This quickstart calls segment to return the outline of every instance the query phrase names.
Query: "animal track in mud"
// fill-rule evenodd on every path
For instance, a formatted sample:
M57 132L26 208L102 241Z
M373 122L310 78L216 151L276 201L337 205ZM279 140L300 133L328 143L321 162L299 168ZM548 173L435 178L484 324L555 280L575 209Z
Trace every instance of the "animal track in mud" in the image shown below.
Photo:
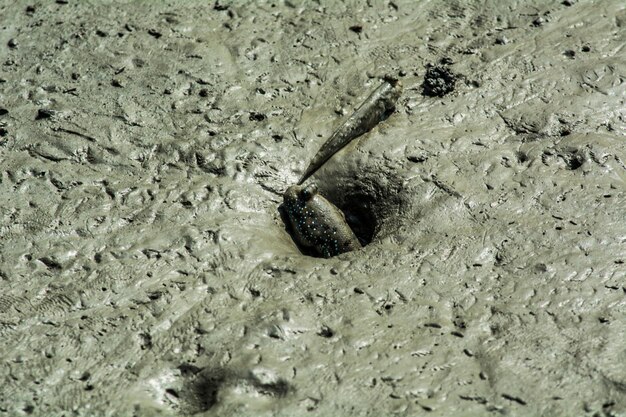
M220 404L220 399L227 395L241 396L242 402L246 402L246 397L263 398L279 398L284 397L294 391L294 387L271 371L262 369L256 369L246 372L218 367L212 368L200 368L190 364L182 364L177 369L181 380L164 387L165 396L179 415L188 416L209 411Z
M564 165L564 168L568 170L575 170L581 167L586 162L586 157L582 151L576 148L571 147L555 150L545 150L540 157L544 165L549 166L553 162L559 162Z

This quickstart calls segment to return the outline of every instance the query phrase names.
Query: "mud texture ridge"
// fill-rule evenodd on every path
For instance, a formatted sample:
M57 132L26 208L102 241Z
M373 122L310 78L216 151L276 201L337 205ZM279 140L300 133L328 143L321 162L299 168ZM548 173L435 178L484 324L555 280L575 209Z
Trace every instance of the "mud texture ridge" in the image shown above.
M411 1L182 1L32 0L0 3L0 416L595 416L626 416L626 4L621 0L535 1ZM323 142L389 73L405 86L393 115L331 158L312 177L321 195L340 208L364 247L326 259L302 254L287 231L278 209L285 189L296 183Z

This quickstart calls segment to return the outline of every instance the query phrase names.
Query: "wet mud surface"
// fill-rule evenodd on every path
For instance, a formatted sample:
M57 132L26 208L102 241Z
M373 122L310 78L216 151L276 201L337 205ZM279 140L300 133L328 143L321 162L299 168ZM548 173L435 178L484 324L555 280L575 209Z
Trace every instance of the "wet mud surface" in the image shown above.
M533 415L617 416L626 414L626 11L622 1L380 1L314 2L258 1L251 7L224 1L120 2L62 0L0 3L0 416L265 416L326 415L363 416ZM328 259L303 255L288 233L278 210L285 188L296 183L323 142L389 73L405 85L393 116L339 152L312 176L322 195L342 210L353 230L370 244Z

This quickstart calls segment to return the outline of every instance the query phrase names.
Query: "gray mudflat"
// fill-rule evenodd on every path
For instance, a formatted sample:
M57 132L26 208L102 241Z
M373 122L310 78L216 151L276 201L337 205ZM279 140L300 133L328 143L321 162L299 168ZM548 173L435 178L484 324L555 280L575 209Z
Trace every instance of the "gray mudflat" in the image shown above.
M121 2L76 0L3 2L0 12L0 416L391 416L626 416L626 7L623 1L327 1L276 0L234 4L224 1ZM405 88L396 114L330 159L314 176L322 194L362 223L374 237L365 248L325 260L300 254L277 211L282 191L295 182L322 143L387 74L398 75ZM422 95L427 65L444 65L457 77L453 91L443 97Z

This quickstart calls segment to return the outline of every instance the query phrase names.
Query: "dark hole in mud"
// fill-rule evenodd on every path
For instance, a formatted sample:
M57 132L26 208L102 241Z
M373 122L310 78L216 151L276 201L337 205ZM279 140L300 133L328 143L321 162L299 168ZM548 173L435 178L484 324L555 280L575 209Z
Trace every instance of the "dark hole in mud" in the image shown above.
M363 247L371 243L376 229L376 220L372 210L373 202L368 196L362 195L354 195L346 197L346 202L339 207L344 213L346 221L357 237Z
M559 153L558 155L563 161L565 163L566 169L571 170L575 170L579 168L584 164L585 160L585 156L580 152L576 149L570 149Z
M334 336L334 331L330 328L329 327L324 325L317 334L322 337L326 338L330 338Z
M176 390L172 388L169 388L165 390L167 394L168 394L176 398L179 398L179 395L177 391Z
M181 400L181 412L188 414L194 414L207 411L217 404L219 391L223 385L227 380L228 376L226 371L222 369L211 369L198 373L186 384L184 392L176 392L175 396Z

